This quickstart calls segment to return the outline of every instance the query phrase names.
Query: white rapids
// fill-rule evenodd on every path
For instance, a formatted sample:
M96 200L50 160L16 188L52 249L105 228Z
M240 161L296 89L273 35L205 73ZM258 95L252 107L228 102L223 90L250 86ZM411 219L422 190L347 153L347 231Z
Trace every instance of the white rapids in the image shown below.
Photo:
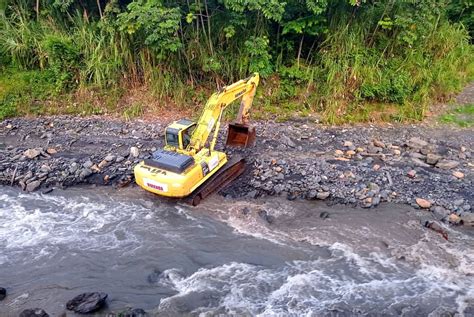
M464 316L474 316L474 238L469 234L450 229L450 241L446 242L434 233L420 228L410 210L395 211L393 206L383 207L378 211L367 212L302 202L298 203L275 199L268 201L240 202L214 197L197 208L160 202L153 195L133 190L122 191L81 189L54 192L48 195L22 193L12 189L0 187L0 286L7 288L8 296L0 306L0 316L16 316L23 308L42 307L53 316L63 314L65 301L83 291L103 291L109 294L108 311L119 311L125 307L139 307L154 313L167 315L308 316L444 316L449 313ZM330 219L324 220L318 216L321 211L330 212ZM273 219L269 222L262 220L261 209Z

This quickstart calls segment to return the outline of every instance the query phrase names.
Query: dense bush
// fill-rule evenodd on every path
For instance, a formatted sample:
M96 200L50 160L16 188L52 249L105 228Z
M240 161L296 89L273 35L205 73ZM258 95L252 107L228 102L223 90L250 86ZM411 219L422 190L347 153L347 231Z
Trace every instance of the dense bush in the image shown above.
M45 98L67 93L82 97L85 90L123 92L143 86L163 104L187 105L202 102L206 95L200 87L212 90L219 86L247 76L250 72L259 71L264 78L255 107L262 113L320 111L329 122L352 120L370 120L366 110L377 104L377 109L388 109L394 116L387 119L422 119L429 101L446 98L459 89L473 74L473 50L469 33L473 31L473 5L467 0L421 0L417 1L371 0L298 0L294 1L260 0L192 0L183 1L159 0L111 1L4 0L0 6L0 69L14 69L43 72L52 88ZM362 110L364 117L356 116Z

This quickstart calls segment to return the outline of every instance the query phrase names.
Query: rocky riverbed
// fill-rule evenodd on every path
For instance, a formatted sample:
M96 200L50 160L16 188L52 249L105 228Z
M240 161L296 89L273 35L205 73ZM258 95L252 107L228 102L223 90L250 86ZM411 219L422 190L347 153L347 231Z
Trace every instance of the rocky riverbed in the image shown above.
M299 121L280 123L268 121L256 122L258 136L256 146L246 150L226 149L231 155L240 154L246 157L248 164L246 173L227 188L219 192L224 196L253 198L278 195L293 199L325 200L329 203L339 203L372 208L383 202L408 203L416 208L429 209L437 219L458 223L472 224L472 213L474 205L473 175L474 133L473 129L460 129L446 126L426 125L368 125L341 127L323 126L305 118ZM168 122L126 121L101 117L85 117L56 116L50 117L9 119L0 123L0 184L18 186L28 192L37 191L48 192L55 188L62 188L82 184L109 185L123 187L133 183L133 168L140 160L150 157L152 152L163 146L163 131ZM223 149L225 133L220 134L218 148Z
M254 148L243 150L227 149L232 154L244 154L248 162L247 173L228 188L220 192L225 195L254 198L267 195L284 195L291 199L317 199L372 208L385 201L411 204L420 208L430 208L442 218L455 211L460 216L473 210L473 156L474 134L472 130L416 125L338 127L326 127L305 121L281 123L269 122L257 122L258 140ZM144 158L148 158L153 151L163 146L163 131L166 123L141 121L127 122L97 117L83 118L61 116L32 119L20 118L0 122L0 182L5 185L19 186L26 191L47 191L55 187L65 187L82 184L125 186L133 182L133 166ZM220 148L223 143L223 134L220 139Z

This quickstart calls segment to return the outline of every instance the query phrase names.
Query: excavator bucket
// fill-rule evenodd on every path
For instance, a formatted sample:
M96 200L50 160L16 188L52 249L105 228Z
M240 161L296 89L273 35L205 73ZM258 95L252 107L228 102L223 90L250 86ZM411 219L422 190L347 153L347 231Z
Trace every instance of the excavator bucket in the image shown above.
M234 147L249 147L254 145L256 137L255 127L247 125L236 123L231 123L228 127L228 131L226 145Z

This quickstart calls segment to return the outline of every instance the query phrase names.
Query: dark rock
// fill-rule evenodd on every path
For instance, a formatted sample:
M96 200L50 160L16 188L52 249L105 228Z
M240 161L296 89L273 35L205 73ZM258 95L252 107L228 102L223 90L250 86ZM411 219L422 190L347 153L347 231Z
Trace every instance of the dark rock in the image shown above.
M260 218L261 218L269 224L272 224L274 221L274 217L270 215L268 215L267 211L263 210L261 210L257 212Z
M130 175L123 175L117 182L117 187L122 188L128 186L132 181L132 176Z
M156 284L159 280L161 277L162 273L161 271L157 269L153 269L152 273L150 273L147 277L147 281L151 284Z
M19 316L20 317L49 317L49 316L43 309L39 308L35 308L33 309L26 309L21 312Z
M120 314L120 316L127 317L145 317L149 315L142 309L140 308L135 308L124 312L123 314Z
M248 207L244 207L241 212L242 212L243 215L248 215L250 213L250 209Z
M66 307L69 310L71 310L77 313L86 314L94 312L100 309L105 305L106 299L108 295L105 293L94 292L92 293L84 293L79 295L75 297L71 300L67 302Z
M291 201L296 200L297 196L295 193L288 193L287 196L287 200Z
M445 240L448 240L448 234L440 225L435 222L434 222L427 220L422 220L421 222L423 226L432 230L438 233L440 233Z
M0 300L3 300L6 296L7 293L5 288L1 287L0 288Z
M320 218L324 219L328 218L330 214L327 212L321 212L319 216L320 216Z
M53 188L48 188L44 190L43 189L42 194L48 194L52 192L53 190Z

